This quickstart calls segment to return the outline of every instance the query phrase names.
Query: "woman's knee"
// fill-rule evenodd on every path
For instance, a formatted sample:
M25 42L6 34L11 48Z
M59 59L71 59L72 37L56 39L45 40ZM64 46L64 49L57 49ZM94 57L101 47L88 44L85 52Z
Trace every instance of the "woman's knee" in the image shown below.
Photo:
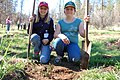
M70 62L71 61L76 62L80 61L81 55L80 49L78 45L79 44L71 43L67 48L67 50Z
M60 38L56 38L53 43L53 47L56 49L58 47L63 45L63 43L61 39Z
M76 51L78 50L75 51L71 53L69 53L68 57L69 55L69 60L73 62L77 62L80 61L81 57L81 55L80 51Z
M69 56L69 61L75 62L79 62L81 57L80 55L76 55L74 56Z
M79 62L80 60L80 56L76 56L78 57L72 58L73 63L74 62Z
M38 42L36 43L40 42L40 36L36 34L32 34L31 37L30 41L35 43Z
M40 63L45 64L49 62L50 58L50 57L45 56L41 55L40 58Z

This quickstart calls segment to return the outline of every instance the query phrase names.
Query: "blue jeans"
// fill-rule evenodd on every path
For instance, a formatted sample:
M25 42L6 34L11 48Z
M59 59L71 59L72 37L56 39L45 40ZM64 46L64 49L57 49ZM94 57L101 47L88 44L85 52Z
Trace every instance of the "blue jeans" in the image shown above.
M44 45L41 43L40 36L36 34L32 34L31 36L31 40L30 40L34 48L34 52L40 52L40 63L48 63L50 59L50 52L51 54L50 46L48 45Z
M10 24L6 24L6 31L10 31Z
M53 43L53 47L54 47L57 54L59 56L63 57L64 56L64 52L67 52L68 53L68 57L69 61L73 61L74 58L74 62L76 62L80 61L80 59L81 55L79 45L77 43L69 42L71 43L67 45L63 43L63 42L60 38L56 38Z

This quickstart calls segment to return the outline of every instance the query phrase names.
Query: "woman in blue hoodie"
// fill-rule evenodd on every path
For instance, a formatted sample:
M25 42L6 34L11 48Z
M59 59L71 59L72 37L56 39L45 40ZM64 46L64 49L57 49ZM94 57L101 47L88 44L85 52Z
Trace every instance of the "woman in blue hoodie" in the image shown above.
M50 48L50 44L49 46L50 43L53 39L54 29L54 25L52 17L51 19L49 15L49 10L48 3L44 2L40 2L39 6L38 7L38 15L37 13L36 17L30 17L29 21L33 21L33 27L32 31L31 40L30 38L32 45L33 43L34 49L34 53L33 57L41 56L40 57L40 63L48 63L50 59L50 54L51 52ZM28 29L29 30L29 26ZM29 31L27 32L29 33Z

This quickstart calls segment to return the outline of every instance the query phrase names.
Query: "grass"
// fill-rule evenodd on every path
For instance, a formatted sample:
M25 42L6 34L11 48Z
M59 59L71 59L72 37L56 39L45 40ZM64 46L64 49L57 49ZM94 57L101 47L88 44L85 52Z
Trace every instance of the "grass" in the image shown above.
M91 52L92 50L91 55L90 62L90 66L94 66L92 65L97 66L98 66L98 67L102 65L107 65L105 66L113 65L114 66L116 62L120 62L120 53L119 55L120 51L120 50L115 47L114 45L109 47L112 47L110 48L105 45L106 41L110 43L114 41L112 40L117 40L115 39L105 39L107 40L99 41L94 41L93 44L92 48ZM101 57L104 55L110 55L113 57L111 58L105 58Z
M113 43L119 39L120 32L118 31L98 30L90 30L89 34L89 38L92 43L92 47L90 60L89 69L84 72L85 73L80 74L80 78L77 80L119 80L120 78L120 50L114 45L109 46L106 44ZM17 69L23 69L25 64L23 63L15 63L14 65L10 63L10 60L13 58L27 58L27 53L28 39L28 35L26 34L26 30L19 30L21 31L16 30L10 33L15 35L11 36L13 37L7 36L5 37L0 40L1 41L0 46L0 54L2 57L0 63L0 79L2 78L8 73ZM105 67L109 67L110 66L114 66L115 68L115 70L107 71L102 71ZM0 36L5 35L5 31L6 30L2 28L1 30L5 30L4 31L0 31ZM110 55L113 57L109 58L103 58L103 55ZM31 57L32 51L34 49L31 49L30 57ZM81 46L81 38L79 45Z
M90 70L86 72L83 74L81 74L81 78L77 80L116 80L120 79L120 77L117 77L120 75L115 73L117 72L113 71L110 72L100 71L100 69L93 69L91 70Z

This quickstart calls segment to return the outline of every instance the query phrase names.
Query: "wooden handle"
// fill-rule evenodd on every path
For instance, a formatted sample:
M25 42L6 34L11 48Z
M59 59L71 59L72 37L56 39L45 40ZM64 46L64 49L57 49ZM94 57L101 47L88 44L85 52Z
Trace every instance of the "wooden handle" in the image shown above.
M85 22L86 29L85 30L85 50L87 53L89 41L88 38L88 22ZM89 13L88 14L89 10L89 0L86 0L85 15L85 17L87 17Z
M29 35L29 40L28 47L27 58L29 57L30 49L30 38L32 33L33 23L34 22L30 22ZM34 16L35 5L35 1L37 0L34 0L33 5L32 16Z

